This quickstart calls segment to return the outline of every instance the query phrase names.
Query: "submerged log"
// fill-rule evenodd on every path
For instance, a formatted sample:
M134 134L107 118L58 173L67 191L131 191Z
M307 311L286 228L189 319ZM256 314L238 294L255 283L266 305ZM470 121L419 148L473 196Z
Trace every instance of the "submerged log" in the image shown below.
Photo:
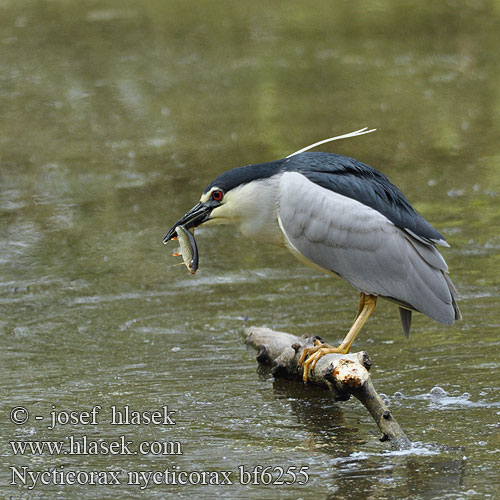
M366 407L382 433L381 441L389 440L393 449L400 450L408 449L412 446L409 440L373 386L369 372L372 362L365 350L357 353L341 354L328 354L319 359L314 369L310 371L308 384L323 386L331 391L335 400L344 401L354 396ZM298 367L298 361L304 349L313 346L317 337L297 336L261 327L247 327L245 331L246 343L257 349L257 362L273 366L273 375L277 378L286 378L302 380L302 367Z

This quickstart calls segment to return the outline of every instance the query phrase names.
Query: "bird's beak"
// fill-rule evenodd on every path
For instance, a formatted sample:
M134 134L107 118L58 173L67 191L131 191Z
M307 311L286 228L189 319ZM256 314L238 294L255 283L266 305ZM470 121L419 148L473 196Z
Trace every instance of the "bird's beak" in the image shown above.
M215 205L209 201L204 203L200 202L198 203L177 221L167 232L163 240L164 244L176 236L175 228L180 225L182 225L187 229L193 228L198 226L210 219L210 214Z

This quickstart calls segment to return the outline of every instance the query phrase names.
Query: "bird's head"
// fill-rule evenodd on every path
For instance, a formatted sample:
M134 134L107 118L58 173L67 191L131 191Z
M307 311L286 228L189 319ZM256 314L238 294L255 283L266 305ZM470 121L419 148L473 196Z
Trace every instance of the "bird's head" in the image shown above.
M270 224L275 212L276 193L278 178L283 160L278 161L235 168L223 173L210 183L203 192L199 202L179 219L169 230L163 240L165 244L176 235L175 230L177 226L182 225L188 229L218 224L238 224L242 232L257 239L260 231L266 231L266 226Z
M163 240L165 244L176 235L175 228L180 225L184 226L188 229L195 228L203 224L207 225L228 222L227 218L217 214L224 213L224 208L230 206L231 196L226 197L224 190L215 186L209 190L203 193L199 202L179 219L169 230Z

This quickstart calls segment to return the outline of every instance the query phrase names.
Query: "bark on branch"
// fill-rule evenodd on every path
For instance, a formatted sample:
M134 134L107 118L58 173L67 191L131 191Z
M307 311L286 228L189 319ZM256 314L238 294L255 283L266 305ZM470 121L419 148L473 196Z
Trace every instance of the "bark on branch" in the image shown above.
M335 400L340 401L348 400L352 394L366 407L378 426L382 433L381 441L389 440L393 449L402 450L410 448L411 444L392 414L376 391L371 380L369 373L372 363L368 353L362 351L357 353L343 354L328 354L319 359L314 369L310 372L308 383L325 387L331 391ZM257 349L257 362L273 366L273 375L277 378L286 378L302 380L302 368L298 366L298 361L303 350L314 345L315 337L297 336L261 327L247 327L245 331L246 343Z

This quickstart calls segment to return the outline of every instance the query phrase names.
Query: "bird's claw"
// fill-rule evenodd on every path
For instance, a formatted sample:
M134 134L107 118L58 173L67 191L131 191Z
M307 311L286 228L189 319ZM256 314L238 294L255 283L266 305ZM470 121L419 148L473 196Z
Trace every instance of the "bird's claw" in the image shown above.
M299 367L303 365L304 360L311 354L317 351L320 346L325 344L323 342L317 339L315 339L314 344L314 346L307 348L304 349L301 354L300 358L298 362Z
M314 346L304 349L298 362L298 366L301 367L303 364L303 379L304 383L308 383L309 374L315 367L317 363L320 358L327 354L334 353L345 353L343 348L338 347L334 347L320 341L315 340Z

